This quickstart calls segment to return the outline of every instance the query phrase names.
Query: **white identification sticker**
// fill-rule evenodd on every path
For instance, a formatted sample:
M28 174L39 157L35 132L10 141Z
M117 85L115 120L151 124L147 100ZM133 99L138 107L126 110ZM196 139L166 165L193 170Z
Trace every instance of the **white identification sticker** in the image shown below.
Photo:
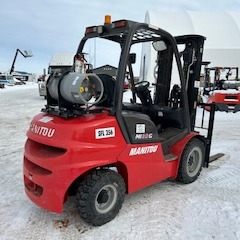
M145 124L136 124L136 133L145 133Z
M200 86L200 81L194 81L194 88L199 88Z
M115 127L108 127L110 128L106 128L96 129L95 132L95 138L97 139L101 139L106 138L115 137Z

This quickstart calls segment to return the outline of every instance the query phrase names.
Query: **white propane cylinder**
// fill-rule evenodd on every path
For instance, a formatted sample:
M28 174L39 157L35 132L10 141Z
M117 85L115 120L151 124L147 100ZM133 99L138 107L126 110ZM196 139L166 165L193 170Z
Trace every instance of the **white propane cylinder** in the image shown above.
M64 77L61 81L60 84L60 92L63 98L68 101L72 103L79 104L94 104L98 103L101 99L102 98L104 89L103 84L99 77L95 74L90 73L88 74L72 72L71 72L65 76ZM57 100L58 100L58 94L59 82L60 78L56 79L57 78L53 78L49 80L48 87L49 93L51 97Z

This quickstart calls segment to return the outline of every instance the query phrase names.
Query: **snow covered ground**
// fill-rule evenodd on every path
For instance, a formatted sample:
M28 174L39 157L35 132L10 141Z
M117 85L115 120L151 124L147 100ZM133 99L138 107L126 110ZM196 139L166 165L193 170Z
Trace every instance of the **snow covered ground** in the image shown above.
M240 240L240 117L240 113L229 113L217 112L211 154L222 152L224 156L216 162L211 163L209 169L204 169L197 181L189 185L185 185L172 181L166 181L147 188L131 195L126 196L123 206L116 218L102 227L93 227L88 225L79 217L72 196L66 203L63 214L50 213L34 205L25 195L23 183L22 168L23 149L26 138L25 134L28 128L32 117L39 112L46 102L38 93L37 84L32 83L27 85L10 87L0 90L0 202L0 240L17 239L21 240L56 239L79 239L83 240L90 239L113 239L117 240L124 239L144 240L149 239L174 240L207 240L211 239L222 240Z

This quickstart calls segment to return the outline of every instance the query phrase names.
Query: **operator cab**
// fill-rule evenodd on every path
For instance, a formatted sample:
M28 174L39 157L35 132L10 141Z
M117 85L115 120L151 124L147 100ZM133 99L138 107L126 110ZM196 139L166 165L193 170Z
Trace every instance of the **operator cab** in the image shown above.
M160 38L160 40L145 42L145 46L151 47L151 51L154 51L156 56L154 69L151 74L142 75L138 82L134 82L134 74L133 71L130 75L133 79L131 79L132 85L132 96L128 99L123 97L123 118L131 143L136 144L150 142L161 142L164 154L169 153L171 146L182 138L188 133L187 126L184 116L184 105L181 90L181 83L179 74L177 68L176 62L173 61L174 53L170 42L165 39ZM142 69L147 65L143 61L139 72L145 73L148 69ZM128 67L130 72L134 70L130 60ZM175 81L171 81L173 76Z

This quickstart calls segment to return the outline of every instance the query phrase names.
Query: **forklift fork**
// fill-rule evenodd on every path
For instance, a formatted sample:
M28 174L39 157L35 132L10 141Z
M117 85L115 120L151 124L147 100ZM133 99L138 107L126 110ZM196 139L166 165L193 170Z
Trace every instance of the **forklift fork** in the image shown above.
M203 139L205 139L205 154L204 167L208 167L210 162L211 162L218 159L220 157L224 155L222 154L216 154L216 157L215 155L210 157L210 153L212 138L215 115L215 111L217 110L217 107L215 103L208 104L206 103L199 103L198 105L202 107L203 111L202 113L201 126L195 126L195 128L198 128L207 130L207 136ZM206 107L209 107L210 109L210 113L207 127L204 127L204 122Z

